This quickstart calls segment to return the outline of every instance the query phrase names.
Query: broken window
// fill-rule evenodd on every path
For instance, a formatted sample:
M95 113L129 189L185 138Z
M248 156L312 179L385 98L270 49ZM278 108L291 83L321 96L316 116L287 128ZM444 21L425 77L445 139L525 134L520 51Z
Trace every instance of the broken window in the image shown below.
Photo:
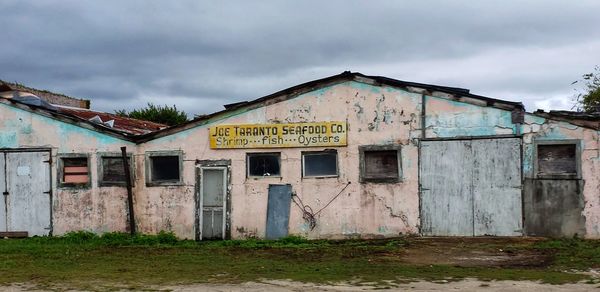
M336 176L338 175L337 160L337 151L323 151L319 152L305 152L302 154L303 162L303 177L321 177Z
M153 152L147 153L146 167L147 175L146 174L147 185L153 186L154 185L178 185L182 183L182 178L181 174L182 166L182 153L179 151L175 151L171 152Z
M280 153L247 153L247 159L248 177L280 176Z
M361 161L361 182L396 182L400 181L401 166L400 163L400 150L399 146L391 145L376 145L372 146L362 146L359 148Z
M557 176L562 177L575 177L578 175L577 152L577 144L537 144L537 173L539 177Z
M100 178L99 182L101 186L122 185L126 185L126 179L123 162L122 156L116 154L114 155L102 155L100 159L100 163L99 174ZM129 154L128 161L131 173L131 177L133 177L133 165ZM132 181L133 184L133 178Z
M70 155L63 157L59 157L59 171L61 172L59 176L60 180L59 182L59 186L64 187L74 186L81 187L86 187L90 185L90 181L89 161L87 155Z

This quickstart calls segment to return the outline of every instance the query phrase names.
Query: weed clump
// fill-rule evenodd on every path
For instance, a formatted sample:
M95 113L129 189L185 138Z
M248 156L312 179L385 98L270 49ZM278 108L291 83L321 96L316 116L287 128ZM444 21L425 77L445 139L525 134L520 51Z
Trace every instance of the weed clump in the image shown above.
M119 232L110 232L99 235L89 231L77 231L67 233L61 236L51 237L35 237L23 240L33 243L48 243L71 244L102 246L155 246L159 245L166 246L170 246L177 245L186 241L177 238L173 232L161 231L157 234L139 234L131 235L127 233Z

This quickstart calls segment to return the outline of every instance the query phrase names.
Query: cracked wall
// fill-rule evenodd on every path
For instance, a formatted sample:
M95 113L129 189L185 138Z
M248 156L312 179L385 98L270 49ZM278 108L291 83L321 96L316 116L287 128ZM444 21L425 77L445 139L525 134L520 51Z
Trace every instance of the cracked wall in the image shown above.
M70 231L86 230L100 233L111 231L125 231L127 224L126 189L122 187L102 187L98 186L97 167L98 152L120 152L120 146L126 146L132 153L135 149L136 145L130 142L118 139L108 135L26 111L15 107L0 103L0 148L45 148L51 150L52 214L53 234L60 235ZM69 188L57 187L57 174L58 154L77 153L90 155L89 166L91 183L89 188Z
M562 234L571 235L575 233L591 238L600 238L600 176L598 131L578 126L565 122L548 119L531 114L525 114L524 124L520 125L513 124L511 120L511 112L496 108L459 102L444 98L426 96L426 138L444 138L522 134L523 139L522 156L523 185L526 203L543 184L534 182L535 142L551 140L559 141L570 140L578 140L581 152L581 188L563 185L557 180L550 190L577 190L582 198L581 206L574 199L570 210L563 210L564 214L546 214L542 216L554 216L550 218L557 224L562 222L566 225ZM556 210L560 210L563 197L571 194L552 192L553 197L548 199L554 201ZM525 217L530 216L526 212L533 213L538 211L524 209ZM573 212L575 207L580 208L578 212ZM577 216L584 216L581 221ZM572 182L563 182L568 185ZM584 230L583 235L579 230Z
M147 151L181 149L184 153L184 186L174 187L147 187L141 183L136 186L136 193L141 195L136 198L136 212L140 217L138 226L145 232L156 232L167 227L165 221L181 227L175 231L180 237L195 238L194 216L195 160L218 159L231 160L231 238L264 237L266 224L268 184L291 184L294 192L314 210L320 209L344 188L348 181L352 183L331 204L318 215L316 228L311 231L297 206L292 205L288 232L312 238L389 237L404 234L414 234L418 232L418 150L420 95L393 88L376 86L355 82L345 82L307 93L291 99L252 110L238 113L211 124L243 124L292 122L348 121L348 147L337 147L339 176L331 178L302 178L302 151L320 151L328 147L261 149L210 149L208 139L208 126L202 126L142 144L139 153ZM387 144L401 144L402 176L400 183L359 183L359 145L383 145ZM281 177L246 178L246 153L281 152ZM167 196L174 206L165 208L160 204ZM138 171L138 177L143 177L143 171Z

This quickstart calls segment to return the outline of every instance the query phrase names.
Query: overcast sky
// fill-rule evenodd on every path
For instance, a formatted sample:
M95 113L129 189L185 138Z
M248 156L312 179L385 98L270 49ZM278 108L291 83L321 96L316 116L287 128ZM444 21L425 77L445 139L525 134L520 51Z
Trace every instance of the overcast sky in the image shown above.
M524 102L528 111L538 109L570 109L575 86L570 83L600 64L600 1L408 1L59 1L0 0L1 45L0 50L0 79L92 100L92 108L111 112L116 109L141 107L148 103L176 105L191 115L208 113L222 109L222 104L254 99L294 85L340 73L346 70L410 81L468 88L474 93L496 98Z

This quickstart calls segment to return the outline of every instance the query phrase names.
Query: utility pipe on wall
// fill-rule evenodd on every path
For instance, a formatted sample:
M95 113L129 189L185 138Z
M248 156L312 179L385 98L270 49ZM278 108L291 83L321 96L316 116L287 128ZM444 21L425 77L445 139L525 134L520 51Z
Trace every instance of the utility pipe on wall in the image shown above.
M128 204L129 216L129 224L130 234L133 235L136 233L134 214L133 201L133 195L131 177L130 167L126 151L126 147L121 147L122 157L124 170L125 174L127 193Z

